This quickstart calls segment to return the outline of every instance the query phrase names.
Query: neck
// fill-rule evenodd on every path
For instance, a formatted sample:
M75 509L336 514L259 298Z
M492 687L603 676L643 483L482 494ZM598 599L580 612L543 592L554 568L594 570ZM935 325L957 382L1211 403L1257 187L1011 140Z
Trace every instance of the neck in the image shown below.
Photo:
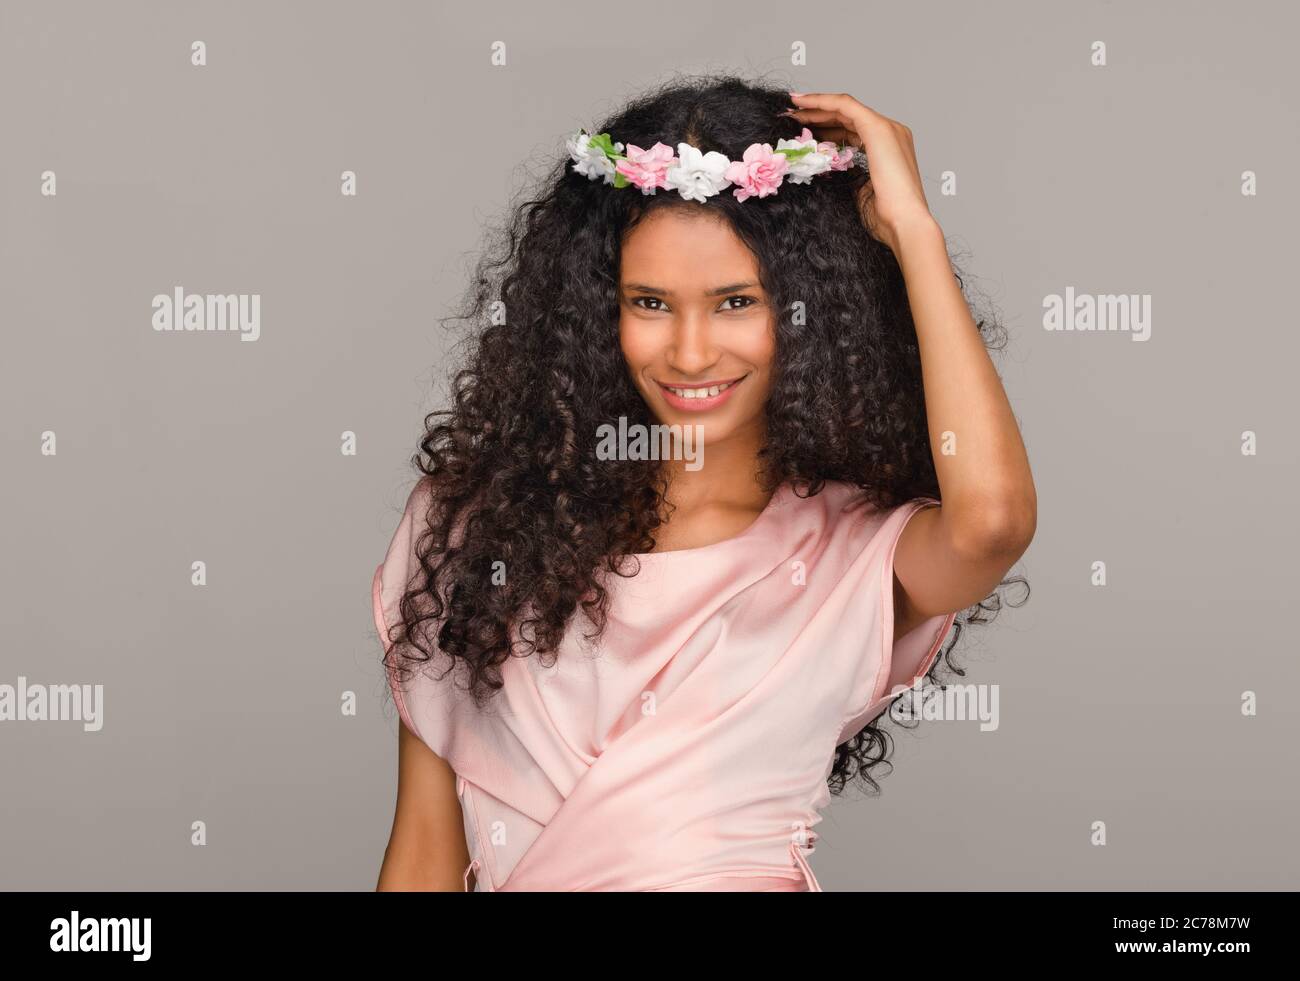
M761 510L770 498L770 493L761 486L758 452L762 445L762 431L744 431L716 444L706 442L703 466L696 470L686 470L685 461L677 460L664 461L664 473L668 483L666 497L672 506L688 511L701 504L727 504Z

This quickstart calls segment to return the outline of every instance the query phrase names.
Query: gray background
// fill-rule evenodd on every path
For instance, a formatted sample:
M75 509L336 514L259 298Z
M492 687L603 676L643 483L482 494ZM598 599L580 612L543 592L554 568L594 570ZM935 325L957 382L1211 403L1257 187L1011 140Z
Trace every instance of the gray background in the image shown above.
M0 885L9 888L373 888L392 818L397 718L383 681L370 613L370 580L399 518L424 411L440 406L448 342L435 320L459 294L484 221L499 217L511 193L563 151L564 138L649 84L675 73L719 68L769 76L802 91L845 91L912 127L931 205L963 267L1000 311L1013 336L999 364L1031 454L1040 502L1038 536L1017 569L1032 579L1030 604L966 638L967 680L1000 685L1001 728L934 722L901 734L883 797L833 803L812 863L826 889L1297 888L1296 687L1300 677L1292 630L1297 485L1293 241L1297 199L1296 18L1280 3L751 3L746 10L666 1L649 14L623 4L5 3L0 19L3 507L1 682L105 684L105 729L86 734L77 723L0 723ZM152 331L150 298L178 284L190 291L262 293L262 338ZM1065 291L1152 294L1152 338L1044 331L1041 299ZM469 165L447 147L466 135L495 147ZM1259 197L1240 195L1241 171L1259 173ZM339 195L342 170L358 172L358 197ZM1240 455L1242 430L1258 432L1259 456ZM1242 691L1259 693L1259 717L1241 716ZM1089 66L1092 41L1107 42L1109 66ZM57 198L38 193L44 169L57 171ZM208 562L207 587L189 585L193 560ZM359 455L339 454L342 431L358 433ZM189 65L194 39L208 44L207 67ZM1109 586L1089 585L1095 560L1108 563ZM45 429L58 432L58 456L38 452ZM191 821L207 822L208 845L190 845ZM490 44L507 42L508 66L490 65ZM943 170L958 174L957 196L938 193ZM808 66L790 66L792 42L808 44ZM358 716L339 714L345 690L358 693ZM1100 819L1109 844L1089 844Z

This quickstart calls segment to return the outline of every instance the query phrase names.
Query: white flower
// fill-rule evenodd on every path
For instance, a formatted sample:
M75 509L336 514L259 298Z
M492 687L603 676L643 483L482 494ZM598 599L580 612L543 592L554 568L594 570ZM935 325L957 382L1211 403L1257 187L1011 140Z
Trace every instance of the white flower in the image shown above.
M803 184L809 183L812 177L829 170L832 165L832 156L817 150L818 141L812 137L806 126L804 132L808 138L800 139L778 139L775 150L810 148L814 151L798 157L788 157L788 169L784 178L792 183Z
M684 199L702 202L721 191L732 183L723 175L730 163L727 157L717 151L711 151L706 154L682 141L677 146L678 163L667 170L665 177L667 188L678 190Z
M616 175L615 165L600 147L592 144L591 137L581 129L567 140L567 147L574 164L574 170L592 180L603 177L606 184L613 184ZM623 153L624 143L613 143L614 149L619 153Z

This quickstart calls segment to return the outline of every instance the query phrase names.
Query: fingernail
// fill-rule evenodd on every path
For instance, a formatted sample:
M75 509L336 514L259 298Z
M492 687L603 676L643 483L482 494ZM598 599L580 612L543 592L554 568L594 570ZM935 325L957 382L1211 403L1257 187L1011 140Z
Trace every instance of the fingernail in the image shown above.
M792 96L803 96L804 94L805 93L791 91L787 93Z

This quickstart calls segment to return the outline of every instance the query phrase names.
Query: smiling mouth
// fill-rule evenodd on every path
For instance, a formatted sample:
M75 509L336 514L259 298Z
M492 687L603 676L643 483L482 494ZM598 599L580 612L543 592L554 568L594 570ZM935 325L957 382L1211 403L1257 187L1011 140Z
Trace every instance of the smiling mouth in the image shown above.
M680 398L689 399L697 398L701 399L714 397L740 383L748 375L744 375L728 380L707 382L703 384L690 386L672 385L657 381L660 386Z

